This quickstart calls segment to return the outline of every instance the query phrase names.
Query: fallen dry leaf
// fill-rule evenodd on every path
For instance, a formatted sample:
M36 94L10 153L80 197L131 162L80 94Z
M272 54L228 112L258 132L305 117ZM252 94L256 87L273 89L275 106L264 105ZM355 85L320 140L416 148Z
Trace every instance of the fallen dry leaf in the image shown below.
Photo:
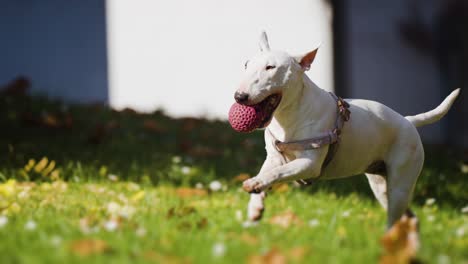
M298 262L304 259L304 258L308 252L308 250L307 248L302 246L298 246L291 249L287 252L290 259L291 259Z
M97 254L106 252L110 252L110 248L106 242L102 240L98 239L82 239L84 240L79 240L73 241L70 245L70 250L74 253L80 256L85 257L93 254Z
M255 255L248 257L247 263L252 264L283 264L287 262L286 260L286 256L280 252L275 248L273 248L265 254L263 255Z
M418 227L417 218L415 217L408 217L407 215L403 215L401 219L392 226L381 239L381 243L384 249L384 253L381 257L379 263L382 264L399 264L410 263L415 260L415 256L419 247Z
M202 218L201 220L197 222L197 228L202 229L206 227L208 223L208 222L207 218Z
M91 216L87 216L80 219L79 220L79 226L81 231L86 234L90 233L94 227L96 227L99 223L98 219L95 219L97 218Z
M276 215L270 218L269 223L275 225L277 225L284 228L288 228L292 225L302 225L303 222L291 211L286 211L286 212Z
M61 124L58 118L53 114L49 113L45 113L42 117L42 125L49 128L57 128L61 127Z
M242 173L238 175L233 178L233 181L236 182L242 182L250 178L250 175L246 173Z
M244 233L241 234L240 239L242 241L250 246L253 246L258 245L259 241L260 240L256 237L250 234L244 232Z
M166 130L166 129L155 121L155 120L148 119L143 122L143 128L149 132L159 133L167 131Z
M189 207L183 206L185 207L175 208L170 208L167 213L167 218L171 218L176 216L179 217L183 217L191 214L196 213L196 209L193 207Z
M25 125L32 126L40 126L51 129L69 129L73 127L73 120L72 116L68 113L51 113L45 112L39 116L30 112L25 112L20 114L20 119Z
M185 187L181 187L181 188L176 189L176 193L178 197L183 198L189 198L195 196L203 196L207 195L207 191L203 189L189 188Z
M190 222L186 221L184 221L180 223L177 226L177 230L180 231L187 231L191 230L192 226Z
M158 263L164 263L179 264L192 263L188 257L181 257L169 255L163 255L154 251L147 251L143 253L143 255L144 259L151 262Z

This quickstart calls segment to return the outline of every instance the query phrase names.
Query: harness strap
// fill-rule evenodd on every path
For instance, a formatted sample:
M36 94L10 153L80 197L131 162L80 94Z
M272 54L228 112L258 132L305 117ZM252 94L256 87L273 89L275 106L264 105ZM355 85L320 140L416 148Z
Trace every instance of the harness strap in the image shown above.
M337 151L341 132L345 122L349 120L350 118L349 104L341 98L337 96L334 93L330 92L328 93L335 99L337 106L337 116L335 122L335 126L333 129L319 135L310 139L301 140L286 142L282 142L276 139L274 142L274 146L279 153L283 156L284 151L296 151L316 149L329 145L327 155L322 166L323 169L330 163ZM300 184L305 185L311 184L316 179L303 179L298 181ZM267 127L267 131L274 139L274 137ZM284 163L286 161L283 157Z

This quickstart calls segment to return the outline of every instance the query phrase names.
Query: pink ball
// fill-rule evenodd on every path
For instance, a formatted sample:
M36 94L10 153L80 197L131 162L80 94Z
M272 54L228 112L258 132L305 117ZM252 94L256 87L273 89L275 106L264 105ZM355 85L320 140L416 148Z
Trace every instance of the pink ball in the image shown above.
M261 109L258 105L250 106L242 105L235 102L231 107L229 113L229 122L233 129L237 131L246 133L251 132L259 127L263 121L264 115Z

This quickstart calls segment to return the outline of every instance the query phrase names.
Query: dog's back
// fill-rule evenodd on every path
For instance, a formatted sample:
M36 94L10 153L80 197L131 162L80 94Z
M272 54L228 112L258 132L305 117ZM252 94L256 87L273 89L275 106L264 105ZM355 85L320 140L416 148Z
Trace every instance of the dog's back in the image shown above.
M345 177L364 173L370 165L378 161L385 161L391 154L393 146L401 141L416 142L415 144L419 144L420 138L416 129L409 120L390 108L378 102L360 99L347 99L346 101L350 104L351 118L345 125L342 131L341 138L338 149L333 160L322 173L323 178L328 179Z

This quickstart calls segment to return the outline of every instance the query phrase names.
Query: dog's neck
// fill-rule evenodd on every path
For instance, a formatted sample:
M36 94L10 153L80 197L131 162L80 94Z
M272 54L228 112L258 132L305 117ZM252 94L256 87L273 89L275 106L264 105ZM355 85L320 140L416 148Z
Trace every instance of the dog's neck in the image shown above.
M323 132L331 128L330 120L334 120L328 116L336 113L336 107L332 97L324 90L320 88L309 79L307 75L303 74L302 78L300 77L295 80L290 81L287 88L289 90L283 94L283 98L268 127L276 139L283 141L288 141L305 139L313 133L318 133Z

